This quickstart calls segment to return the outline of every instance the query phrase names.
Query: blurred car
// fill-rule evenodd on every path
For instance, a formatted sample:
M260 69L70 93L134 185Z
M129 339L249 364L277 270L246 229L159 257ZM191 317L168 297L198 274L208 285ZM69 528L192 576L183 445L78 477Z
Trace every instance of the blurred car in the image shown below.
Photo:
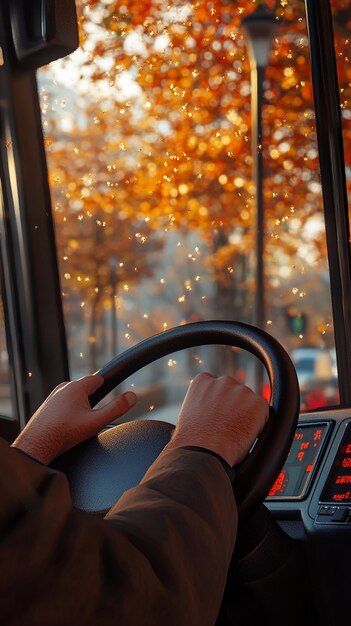
M338 405L340 401L339 392L338 381L337 377L333 377L330 379L326 380L314 378L306 382L300 390L300 407L302 411L311 411L326 406L334 406Z
M323 349L316 347L304 347L291 350L291 357L295 367L300 386L302 389L306 382L312 379L323 380L329 380L336 376L336 366L335 353L333 358L332 350Z
M337 404L339 399L336 358L335 350L323 349L315 347L305 347L292 350L291 355L296 371L299 382L301 395L301 410L313 410L323 406L329 406Z

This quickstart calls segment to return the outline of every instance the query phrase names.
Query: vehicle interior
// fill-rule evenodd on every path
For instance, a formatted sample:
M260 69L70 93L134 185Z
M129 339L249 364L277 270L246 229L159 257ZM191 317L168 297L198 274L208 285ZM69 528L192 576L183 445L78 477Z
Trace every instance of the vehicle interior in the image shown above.
M55 466L68 475L74 506L102 516L125 490L136 484L170 438L188 383L202 370L217 375L230 374L270 400L270 417L262 434L236 472L233 486L239 512L238 536L217 626L260 620L265 624L335 626L347 619L351 550L351 268L349 223L351 196L351 6L350 0L214 0L210 2L111 0L0 0L0 173L1 185L0 436L12 442L57 383L98 371L104 378L103 386L89 398L93 407L123 389L134 389L140 399L126 417L55 461Z

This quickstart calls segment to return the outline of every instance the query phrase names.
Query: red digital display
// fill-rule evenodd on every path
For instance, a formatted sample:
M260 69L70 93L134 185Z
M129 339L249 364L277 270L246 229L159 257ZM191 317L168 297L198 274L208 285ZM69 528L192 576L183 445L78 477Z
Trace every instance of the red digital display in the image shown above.
M279 499L302 498L305 494L322 447L329 425L326 423L320 423L315 425L307 424L300 425L297 429L294 438L288 457L283 468L272 487L268 495L268 499L276 498Z
M346 430L335 459L325 488L323 492L321 502L341 503L351 503L351 422Z

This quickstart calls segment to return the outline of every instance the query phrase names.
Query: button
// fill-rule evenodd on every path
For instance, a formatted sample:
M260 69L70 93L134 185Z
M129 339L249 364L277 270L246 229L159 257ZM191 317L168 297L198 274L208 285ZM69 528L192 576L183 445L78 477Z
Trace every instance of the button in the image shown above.
M334 506L322 505L323 506L320 506L315 522L321 524L330 524L331 522L332 517L336 511L336 507Z
M334 514L336 510L336 507L334 506L322 506L319 508L318 515L325 515L330 516Z
M334 514L331 519L332 522L343 522L347 516L349 511L349 509L345 507L339 507L341 508L337 508Z

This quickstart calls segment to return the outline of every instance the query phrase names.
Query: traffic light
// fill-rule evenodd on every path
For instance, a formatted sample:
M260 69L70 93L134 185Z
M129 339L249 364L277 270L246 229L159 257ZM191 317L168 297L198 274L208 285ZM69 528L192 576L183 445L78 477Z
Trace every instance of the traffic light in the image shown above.
M286 310L286 315L289 329L292 334L300 335L305 333L307 322L307 317L305 313L303 313L292 307Z

